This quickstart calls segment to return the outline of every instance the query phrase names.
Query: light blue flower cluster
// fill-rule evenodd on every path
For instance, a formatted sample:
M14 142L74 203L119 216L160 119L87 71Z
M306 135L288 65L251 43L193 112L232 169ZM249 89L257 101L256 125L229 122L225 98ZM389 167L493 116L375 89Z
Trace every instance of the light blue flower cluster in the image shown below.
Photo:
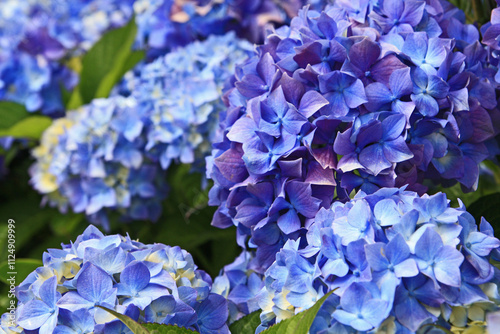
M127 328L112 315L96 306L103 306L127 315L137 321L173 324L195 330L201 333L228 333L226 322L228 314L226 298L211 292L212 280L205 272L198 270L190 254L178 247L172 247L161 244L146 245L119 235L104 236L96 227L90 226L73 243L63 245L62 249L49 249L44 255L43 260L44 266L31 273L19 286L16 291L19 303L16 314L17 328L8 328L4 320L0 331L20 333L35 331L40 334L61 333L120 333Z
M493 78L498 69L488 55L488 46L479 42L479 32L475 26L465 23L464 14L446 1L389 0L367 1L338 1L321 12L304 7L289 25L270 32L264 44L257 47L255 56L237 68L233 84L226 93L228 106L212 155L208 160L208 175L215 181L210 196L210 204L219 207L211 224L221 228L236 225L241 246L262 249L257 256L256 269L263 273L274 259L274 255L287 240L304 236L308 223L322 207L329 207L335 200L346 201L352 191L362 190L369 194L381 188L405 186L423 195L429 184L447 187L458 183L467 191L477 189L480 163L498 153L497 135L500 131L496 94L499 86Z
M315 320L312 333L347 333L375 331L382 326L392 326L399 333L415 333L422 325L436 322L447 327L463 327L472 320L484 321L484 313L498 309L495 303L498 299L500 283L497 268L490 264L490 258L498 259L500 240L494 237L491 225L483 219L479 229L474 219L463 207L452 209L444 193L420 196L403 188L386 188L369 195L361 191L348 203L335 202L330 209L321 209L310 225L305 239L289 240L276 256L276 260L265 273L266 286L258 296L259 305L263 310L261 317L263 328L310 307L328 291L335 291ZM474 309L482 311L483 319L475 319Z
M173 160L189 164L194 163L199 165L204 163L204 159L210 152L220 113L226 109L221 98L223 88L234 72L236 64L241 62L251 55L252 47L248 42L237 39L233 32L222 36L211 36L203 42L197 41L157 59L141 68L137 78L132 78L130 83L124 83L138 102L138 110L146 120L147 126L145 131L146 149L156 156L163 169L167 169Z
M157 220L161 212L161 201L166 197L166 188L165 177L158 166L149 160L144 149L144 139L141 135L144 126L135 99L117 96L109 99L96 99L89 105L68 113L66 117L56 120L44 133L41 140L41 145L33 150L33 156L38 160L30 169L32 183L35 189L46 195L44 200L64 212L70 207L76 212L84 212L93 222L108 226L107 209L117 210L120 214L129 219L144 219Z
M46 195L46 201L64 211L70 206L75 212L85 212L94 223L108 226L108 211L115 210L127 220L146 219L156 221L161 213L161 202L166 196L165 170L174 162L188 163L199 167L210 152L211 139L215 136L219 115L225 108L221 98L223 87L234 71L235 64L247 58L251 51L251 45L247 42L237 39L232 32L222 36L213 36L202 42L195 42L166 55L149 64L139 66L131 77L116 89L117 93L108 99L97 99L76 111L69 112L66 117L56 120L43 134L40 146L33 151L36 162L31 169L32 183L36 190ZM118 95L126 90L131 95L127 97Z

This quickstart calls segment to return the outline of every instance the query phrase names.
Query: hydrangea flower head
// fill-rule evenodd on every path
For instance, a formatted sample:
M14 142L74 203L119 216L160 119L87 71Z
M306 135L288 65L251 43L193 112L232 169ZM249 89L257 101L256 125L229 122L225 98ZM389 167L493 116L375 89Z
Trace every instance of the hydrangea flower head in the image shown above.
M246 59L251 53L252 48L250 44L244 41L237 39L232 32L223 36L212 36L202 42L195 42L168 54L141 68L137 77L131 78L132 94L138 102L138 107L148 120L145 136L147 150L154 150L157 157L164 169L168 168L172 161L179 161L183 163L202 163L205 156L209 154L211 140L214 136L217 126L219 114L225 109L221 99L223 87L234 71L235 65Z
M361 191L348 203L335 202L329 209L322 209L311 224L304 240L288 240L276 256L276 260L265 273L265 286L256 298L263 311L261 318L263 328L287 318L311 306L328 291L334 291L319 313L312 328L314 333L326 331L353 332L376 331L389 324L405 333L415 333L422 325L437 322L446 326L464 326L457 325L458 313L477 307L484 313L496 310L495 297L498 292L498 280L493 272L499 271L489 262L490 256L500 248L500 241L491 234L491 226L483 219L479 228L472 216L463 207L451 208L444 194L426 195L420 197L417 193L396 188L385 188L368 195Z
M16 323L23 330L44 333L92 332L101 333L115 332L122 324L114 317L95 305L103 306L127 315L138 322L154 322L168 324L174 324L204 333L220 332L229 333L226 323L228 312L226 298L211 292L212 280L207 274L196 267L190 254L178 247L172 247L161 244L147 245L119 235L104 236L98 229L91 225L72 243L65 245L60 249L49 249L43 256L44 265L33 272L16 289L18 303ZM2 322L2 330L9 332L9 327Z
M254 57L237 68L232 86L225 93L227 108L212 155L207 161L209 176L216 182L210 193L210 204L219 207L211 224L222 228L237 225L239 245L258 249L253 264L262 274L274 260L274 255L288 239L304 237L311 220L321 208L328 208L336 201L347 201L351 192L358 189L371 194L381 188L407 185L410 189L423 194L430 182L447 186L459 183L466 191L477 188L480 162L496 154L495 137L500 129L496 123L496 83L492 81L490 68L494 65L487 62L487 47L480 43L477 28L465 23L460 12L445 2L403 1L359 1L355 11L347 1L338 1L321 12L304 7L290 25L270 32L264 44L258 47ZM368 239L376 232L361 225L353 226L348 218L344 226L353 233L342 240L358 238L358 232ZM254 191L266 187L272 195L263 196Z
M116 93L108 99L98 99L58 120L44 133L40 146L32 152L37 161L31 169L32 183L36 190L46 195L45 201L64 212L69 207L76 212L84 212L93 222L107 226L109 211L117 211L125 220L140 219L156 221L161 213L161 202L166 196L165 171L173 161L193 165L193 169L199 168L210 151L211 139L216 135L218 115L225 109L221 100L222 89L234 71L235 64L246 59L252 47L231 33L223 36L213 36L202 42L195 42L184 48L179 49L149 64L140 66L116 89ZM120 96L125 91L134 91L129 97Z
M73 89L77 81L76 75L60 63L61 59L80 55L91 47L107 30L124 25L132 16L132 1L119 2L99 1L78 1L69 2L53 1L25 1L21 2L11 1L1 2L0 7L0 43L2 47L0 73L0 99L17 102L25 105L28 111L40 110L44 113L55 117L60 116L64 110L61 93L61 85L67 90Z
M106 1L98 0L86 1L78 0L70 2L50 1L28 1L16 4L13 0L2 3L1 36L4 44L17 49L22 50L34 56L41 55L49 60L57 60L69 55L74 56L86 51L99 40L106 31L125 25L133 15L133 1ZM14 27L6 26L14 22L18 23Z
M158 167L145 156L144 141L140 136L143 124L138 113L136 99L117 96L109 99L98 99L76 111L69 112L66 117L56 120L42 137L41 145L34 150L33 154L37 160L30 170L32 177L31 181L36 190L46 195L45 201L65 212L69 206L76 212L84 212L93 220L106 226L107 222L106 209L120 210L128 218L157 220L161 210L159 204L166 194L166 185Z
M134 9L136 13L139 30L138 41L146 42L153 52L159 52L188 44L195 40L204 39L211 35L221 35L233 30L241 38L248 40L253 43L260 43L264 38L266 29L274 25L279 26L288 23L297 13L302 6L316 1L298 0L286 0L277 2L269 0L252 0L248 1L236 0L218 0L214 1L186 0L171 1L159 0L155 1L147 0L142 0L134 2ZM325 6L328 1L321 0L316 6Z

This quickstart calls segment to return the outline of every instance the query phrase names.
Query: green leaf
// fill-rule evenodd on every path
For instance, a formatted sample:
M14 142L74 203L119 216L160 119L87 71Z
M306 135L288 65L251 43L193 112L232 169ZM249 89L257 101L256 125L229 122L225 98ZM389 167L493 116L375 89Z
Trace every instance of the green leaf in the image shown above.
M95 97L98 98L104 98L108 97L112 89L119 81L123 77L125 73L133 68L139 61L143 59L145 55L144 51L131 52L127 53L124 49L123 53L120 53L117 58L114 66L110 72L105 76L99 85Z
M123 314L121 314L113 310L98 305L96 306L110 313L120 320L121 321L135 334L150 334L150 332L140 324L135 321L129 317Z
M32 272L39 267L43 265L42 261L34 259L15 259L14 268L10 268L8 261L3 261L5 262L0 263L0 280L6 284L10 283L6 280L11 276L16 276L16 285L18 285ZM14 272L17 274L10 275L9 272Z
M11 127L7 129L0 130L0 136L11 136L16 138L20 138L39 139L44 131L52 124L52 119L48 117L39 115L34 115L28 117L21 120Z
M113 87L121 78L125 72L137 64L144 56L144 52L132 52L131 49L135 39L137 30L134 16L127 25L121 28L109 31L96 43L82 59L82 68L80 82L71 99L68 105L68 109L73 109L90 102L93 98L107 97Z
M284 320L277 324L272 326L266 330L261 333L265 334L286 334L290 333L297 334L307 334L315 318L317 313L325 301L334 291L331 291L317 301L314 306L307 310L297 314L292 317L288 319Z
M66 109L69 110L74 110L83 105L84 103L78 87L76 87L71 95L69 99L69 101L66 105Z
M185 328L172 325L159 324L155 323L144 323L143 325L150 333L151 334L192 334L197 333L193 331ZM239 334L239 332L233 332L234 334L238 333Z
M23 119L29 116L28 112L23 105L12 102L0 102L0 130L5 130L10 128Z
M256 329L261 324L260 315L262 311L258 310L238 320L231 324L229 328L231 333L246 334L254 334Z
M6 222L10 219L14 219L16 227L16 254L20 257L28 258L35 257L41 257L42 253L28 254L24 250L33 250L43 241L48 239L45 237L38 241L33 241L48 230L48 225L55 216L59 214L57 210L49 208L40 208L40 204L41 198L34 192L30 189L29 193L20 192L12 193L13 198L11 199L0 201L0 222ZM0 247L0 260L7 260L7 247ZM7 190L8 183L4 182L2 190ZM52 247L61 245L59 243L55 243ZM7 239L1 239L0 244ZM15 173L12 173L11 177L15 177ZM17 181L20 182L25 181L22 179ZM19 188L18 184L15 189Z
M118 80L120 80L126 73L134 68L141 60L145 58L146 54L147 53L143 50L135 50L131 52L130 52L122 68L121 72L118 76Z
M23 105L11 102L0 102L0 137L5 136L10 136L20 138L39 139L44 130L53 122L49 117L37 115L34 115L28 112Z
M4 166L6 167L10 166L9 165L19 152L19 148L18 146L14 144L3 154L4 156ZM0 154L2 154L1 152Z
M113 310L100 306L96 306L105 310L110 313L116 317L121 321L135 334L192 334L197 332L185 328L172 325L159 324L155 323L148 323L140 324L135 321L129 317L125 315L119 313Z
M466 18L467 23L472 24L477 23L480 25L485 23L490 20L491 10L497 6L494 0L450 0L451 3L456 6L460 9L464 11Z
M499 166L494 162L490 160L486 160L482 162L482 165L486 168L493 174L494 184L495 185L497 186L500 185L500 166ZM483 175L480 175L480 179L481 181L481 176Z
M66 106L68 105L70 100L72 96L72 95L71 91L69 91L65 88L63 84L60 84L59 87L60 87L62 102L64 106Z
M60 236L65 236L69 237L74 234L73 232L78 225L84 220L85 216L82 214L70 213L62 215L56 215L51 219L50 224L52 230L55 235Z

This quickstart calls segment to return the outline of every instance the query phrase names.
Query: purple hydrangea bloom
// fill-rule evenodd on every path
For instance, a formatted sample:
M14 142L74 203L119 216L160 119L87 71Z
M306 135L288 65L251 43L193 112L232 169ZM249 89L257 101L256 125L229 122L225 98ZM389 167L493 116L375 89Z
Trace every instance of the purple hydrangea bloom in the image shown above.
M174 324L204 333L229 333L226 323L228 315L228 304L224 297L211 291L212 281L208 275L196 267L190 254L178 247L172 247L161 244L147 245L119 235L104 236L98 229L91 225L72 244L62 245L62 249L49 249L44 255L44 265L33 272L17 287L18 309L16 321L19 330L34 331L41 333L71 333L86 332L107 333L127 329L120 321L95 305L103 306L127 315L138 322L154 322L166 324ZM9 332L9 327L2 322L2 330Z
M295 16L300 8L305 5L310 4L323 8L331 1L327 0L286 0L277 2L270 0L231 0L215 1L193 0L168 1L164 0L159 1L141 0L134 7L137 13L140 30L143 40L147 39L150 46L159 49L170 48L188 43L197 39L203 39L212 34L220 35L232 30L241 38L248 40L253 43L259 43L263 41L267 29L273 26L277 28L282 25L289 23L291 18Z
M426 195L420 197L417 193L396 188L383 188L370 195L360 191L347 203L336 202L328 209L321 209L309 227L305 239L288 240L276 256L276 260L265 273L265 286L258 295L257 300L263 311L261 328L265 328L312 306L322 296L333 289L333 294L326 302L313 324L312 333L333 332L376 331L388 326L399 328L406 333L415 333L422 326L436 321L448 328L464 316L459 314L471 307L477 307L487 313L499 308L490 298L498 293L498 279L493 273L499 271L489 261L494 251L500 249L500 241L491 235L490 225L483 219L480 231L471 215L463 207L451 208L444 194Z
M219 207L211 224L220 227L237 226L239 243L243 247L258 248L253 268L263 273L275 257L272 250L277 250L289 239L297 239L305 234L312 216L322 208L328 208L336 201L346 201L351 191L361 189L369 194L383 187L405 186L423 195L430 180L436 185L451 186L459 182L466 191L476 190L481 162L496 155L497 149L495 138L498 132L494 74L497 70L495 61L488 60L488 47L480 43L478 30L473 26L465 24L463 15L446 2L409 0L403 1L360 1L356 11L351 2L339 1L320 12L305 6L289 25L270 32L263 45L257 47L255 56L237 68L232 84L225 92L226 110L220 122L220 131L214 143L212 156L207 159L208 175L215 183L210 193L210 204ZM269 198L255 195L254 190L263 184L271 188ZM309 202L297 205L299 197ZM305 204L309 210L298 210Z
M194 0L139 0L120 3L120 8L116 10L124 17L130 18L134 12L138 31L136 42L136 47L148 49L148 59L153 59L159 56L198 40L203 40L212 35L223 35L231 31L235 32L237 36L253 43L261 43L265 36L265 30L273 26L277 27L290 22L291 18L295 16L300 8L313 1L303 0L288 0L276 2L271 0L253 0L249 1L235 0L212 1ZM316 5L323 7L329 2L322 0Z

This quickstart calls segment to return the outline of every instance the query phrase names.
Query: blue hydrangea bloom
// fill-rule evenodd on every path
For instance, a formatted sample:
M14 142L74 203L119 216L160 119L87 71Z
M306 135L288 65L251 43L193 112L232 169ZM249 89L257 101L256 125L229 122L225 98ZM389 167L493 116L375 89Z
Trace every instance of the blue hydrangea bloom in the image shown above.
M257 248L254 269L263 273L273 261L276 253L286 241L304 236L312 218L322 208L328 208L336 201L346 201L354 189L372 193L383 187L405 186L423 195L429 184L449 186L459 183L465 191L476 190L481 162L499 153L496 137L499 132L496 92L498 85L494 78L499 68L495 57L488 57L494 37L480 43L477 27L465 23L464 14L446 1L336 1L319 12L305 6L289 25L270 31L263 45L258 46L254 56L236 69L232 85L227 88L225 95L227 110L222 116L219 133L214 143L212 155L207 159L208 175L215 183L210 193L210 204L219 207L211 224L223 228L233 225L237 227L238 241L242 247ZM351 235L341 236L346 240L359 237L356 230L369 240L377 231L349 221L344 224ZM271 195L256 194L255 189L266 188ZM495 13L490 29L494 30L497 19Z
M498 270L488 261L500 247L500 241L491 234L491 226L483 219L479 227L464 207L452 208L443 193L421 196L403 188L383 188L370 195L360 191L347 203L336 202L328 209L321 209L309 227L304 240L288 240L276 256L276 260L265 273L265 286L257 296L258 302L263 311L261 315L261 330L310 307L324 294L333 290L333 295L328 299L315 320L312 333L337 332L376 332L388 326L399 328L402 333L416 333L423 325L436 322L448 328L452 326L465 327L469 321L462 314L473 308L482 309L483 318L476 321L485 321L484 314L498 309L496 297L499 291ZM356 228L349 229L346 224Z
M17 102L25 105L28 111L40 110L45 114L55 117L61 116L64 110L61 93L61 86L69 91L76 86L77 76L58 61L62 59L79 55L88 50L107 30L124 25L133 16L132 1L77 1L69 2L51 1L44 2L36 1L5 1L0 6L0 44L2 48L0 72L0 99Z
M290 22L302 6L309 5L320 10L334 1L330 0L285 0L276 2L271 0L223 0L215 1L193 0L137 0L134 4L134 10L136 14L136 21L139 27L138 40L149 47L153 54L185 45L195 40L203 39L211 35L221 35L233 30L239 37L254 43L261 43L264 39L266 30L279 27Z
M137 102L132 98L118 97L108 99L96 99L89 105L68 113L66 117L56 120L43 134L40 146L34 150L33 154L37 161L30 169L33 187L46 196L44 201L64 212L70 207L74 212L84 212L92 221L108 226L106 210L117 210L130 219L144 219L157 220L161 211L160 201L166 196L166 184L160 168L147 157L144 151L144 139L140 136L143 124L137 110Z
M209 154L211 141L215 134L219 115L225 109L221 99L223 87L234 71L235 65L244 60L251 54L252 46L247 42L237 39L232 32L223 36L211 36L206 41L193 43L157 59L153 62L141 67L136 76L121 84L127 86L138 102L139 113L148 121L144 136L146 143L146 150L154 152L155 157L165 170L174 160L184 163L202 164L205 156ZM128 124L134 125L129 119Z
M44 113L53 117L61 116L64 110L61 93L61 86L70 91L76 85L77 79L76 75L66 67L56 62L48 60L41 55L33 56L28 53L2 50L0 53L0 100L6 100L16 102L24 105L28 111L32 112L40 110Z
M251 45L230 33L223 36L213 36L202 42L195 42L146 65L141 65L135 72L137 76L128 76L129 80L119 85L111 98L97 99L75 111L68 112L67 116L56 120L44 133L39 147L35 148L33 154L37 161L31 168L32 183L35 189L45 195L45 201L64 212L69 208L76 212L83 212L95 223L108 226L108 213L115 210L126 220L157 220L161 213L161 202L166 196L165 170L173 163L193 164L193 170L202 168L205 158L210 152L210 142L216 136L219 114L225 109L221 97L223 87L234 71L235 64L244 60L250 53ZM121 96L125 87L134 92L127 97Z
M124 330L129 331L125 326L110 314L95 305L103 306L124 314L139 322L154 322L168 324L176 324L203 333L229 333L226 323L228 315L228 305L224 297L212 291L212 280L207 274L196 267L190 254L178 247L172 247L161 244L147 245L119 235L104 236L98 229L91 225L73 243L62 245L62 249L49 249L43 256L44 265L29 275L17 288L18 305L15 322L19 327L10 329L7 322L2 320L2 330L8 333L12 331L22 333L36 331L41 334L56 333L106 333Z
M25 2L7 1L2 3L2 15L0 21L0 42L3 46L24 51L34 56L40 55L50 60L58 60L65 56L79 55L89 49L108 30L122 26L128 22L134 12L133 7L134 0L121 1L81 0L71 2L47 1L29 1Z

